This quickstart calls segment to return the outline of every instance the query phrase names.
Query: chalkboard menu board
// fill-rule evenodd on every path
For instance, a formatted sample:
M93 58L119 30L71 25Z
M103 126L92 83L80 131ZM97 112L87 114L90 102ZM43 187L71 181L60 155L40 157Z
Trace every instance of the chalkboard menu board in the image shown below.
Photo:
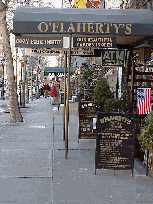
M134 125L134 116L135 115L126 113L126 114L115 113L101 112L97 112L97 131L96 144L95 165L95 170L104 168L105 169L117 169L128 170L133 169L133 155L134 143L133 145L134 137L133 133Z
M79 106L78 111L79 109L79 139L96 139L96 125L97 111L102 111L103 109L103 103L98 103L91 101L85 101L83 102L79 102Z

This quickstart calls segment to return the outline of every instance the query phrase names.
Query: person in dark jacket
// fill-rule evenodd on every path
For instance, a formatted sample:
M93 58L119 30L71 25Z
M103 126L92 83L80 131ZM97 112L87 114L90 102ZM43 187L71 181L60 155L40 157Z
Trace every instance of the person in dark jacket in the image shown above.
M48 95L48 91L50 91L50 88L48 84L46 83L44 86L44 95L46 99Z

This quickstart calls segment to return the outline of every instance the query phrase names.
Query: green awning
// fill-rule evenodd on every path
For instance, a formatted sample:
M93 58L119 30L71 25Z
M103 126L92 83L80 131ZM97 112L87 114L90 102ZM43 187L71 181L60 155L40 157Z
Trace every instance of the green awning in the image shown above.
M44 76L48 76L50 72L51 74L54 73L55 74L60 73L64 73L65 68L63 67L45 67L44 70ZM75 72L75 70L79 67L71 67L70 70L71 72Z

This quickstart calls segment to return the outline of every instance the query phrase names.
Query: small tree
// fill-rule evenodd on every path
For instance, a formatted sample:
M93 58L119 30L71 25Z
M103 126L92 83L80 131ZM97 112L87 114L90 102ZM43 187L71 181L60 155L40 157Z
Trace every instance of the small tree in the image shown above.
M111 91L110 92L110 88L109 85L107 81L103 76L104 75L99 75L99 77L98 77L96 86L94 88L94 101L97 102L105 102L106 99L113 98L113 95Z
M77 101L81 101L84 97L84 89L90 89L91 87L90 88L90 83L92 80L93 74L93 70L90 68L89 68L87 64L83 64L83 66L81 68L81 72L82 74L80 83L78 92L77 93Z
M130 111L130 107L131 108L129 99L130 97L130 93L128 89L128 87L126 84L123 88L122 86L122 94L121 98L117 99L113 98L109 98L105 100L104 109L104 110L109 112L110 110L110 112L115 111L120 111L118 110L125 112L126 112Z
M77 93L77 101L81 101L84 97L84 87L82 83L81 83L79 87L79 89Z
M118 108L115 106L114 108L114 103L116 105L115 101L116 103L116 99L114 98L110 98L105 100L104 109L105 111L110 112L114 111L114 109Z
M147 150L147 160L146 171L146 175L148 175L148 162L149 150L152 150L153 148L153 111L149 113L146 120L146 124L141 130L140 135L138 135L138 139L141 145L141 147L143 151Z

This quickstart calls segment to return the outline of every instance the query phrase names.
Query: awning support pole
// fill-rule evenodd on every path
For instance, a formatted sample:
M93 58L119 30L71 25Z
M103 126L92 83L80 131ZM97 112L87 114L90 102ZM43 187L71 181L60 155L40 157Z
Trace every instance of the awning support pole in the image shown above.
M65 115L66 101L66 76L67 62L67 51L63 54L65 54L65 64L64 77L64 103L63 116L63 140L65 140Z
M68 133L69 117L69 105L70 89L70 75L71 59L71 39L72 37L70 33L69 38L69 49L68 64L68 76L67 91L67 99L66 114L66 131L65 146L65 157L67 160L68 148Z

